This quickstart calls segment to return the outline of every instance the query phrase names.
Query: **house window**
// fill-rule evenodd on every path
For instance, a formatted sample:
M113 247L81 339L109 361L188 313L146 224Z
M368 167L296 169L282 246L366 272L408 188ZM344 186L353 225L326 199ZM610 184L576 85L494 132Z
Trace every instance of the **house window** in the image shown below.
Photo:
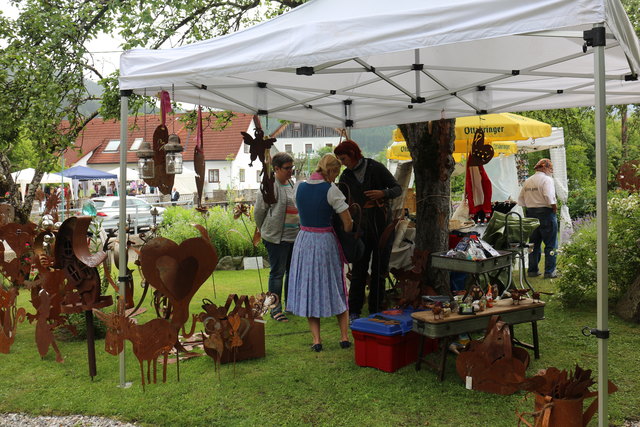
M301 128L301 123L299 122L294 122L293 125L293 129L296 130L300 130Z
M315 135L319 137L323 137L324 135L324 128L322 127L316 127L315 130Z
M209 169L208 172L208 181L211 183L218 183L220 182L220 178L219 169Z
M140 145L143 140L143 138L136 138L132 144L130 148L130 151L136 151L138 150Z
M328 143L324 146L329 147L333 147L333 144L332 143Z
M239 172L239 181L241 182L245 182L245 169L240 169Z
M119 148L120 144L120 140L110 140L107 144L104 150L104 152L117 152Z
M260 183L261 181L261 170L257 170L256 173L256 182Z
M307 154L311 154L313 150L312 144L305 144L305 153Z
M244 153L250 153L250 150L251 146L249 144L243 143L244 147Z
M290 153L292 153L292 144L285 144L285 152Z

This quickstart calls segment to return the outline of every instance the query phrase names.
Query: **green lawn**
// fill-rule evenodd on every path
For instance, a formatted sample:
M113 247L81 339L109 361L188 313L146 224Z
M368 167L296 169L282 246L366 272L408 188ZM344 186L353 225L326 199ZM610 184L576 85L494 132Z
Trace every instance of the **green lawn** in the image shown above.
M266 358L225 365L216 373L212 359L205 356L180 363L180 382L176 378L175 365L169 366L168 382L149 385L144 393L140 385L138 365L127 344L127 381L134 381L130 389L118 389L118 358L103 351L103 340L97 343L98 374L92 382L88 375L85 343L59 342L65 363L57 364L51 351L43 361L39 357L34 340L34 325L20 323L16 340L9 355L0 354L0 412L24 412L32 414L85 414L107 416L149 425L184 426L324 425L411 426L513 426L517 423L515 412L533 410L533 401L522 393L509 396L501 396L466 390L455 372L454 359L450 358L445 382L438 382L434 372L426 367L417 373L412 364L392 374L355 365L353 349L343 350L338 347L339 335L335 319L326 319L321 323L325 349L321 354L309 351L310 339L306 319L293 317L289 323L266 322ZM597 340L581 335L582 326L596 327L596 307L579 310L564 310L553 298L547 297L546 320L539 322L542 358L533 360L528 372L531 376L539 369L551 366L570 369L577 363L586 368L597 369ZM610 377L621 389L609 399L609 412L612 424L621 425L626 418L638 419L640 415L640 393L636 392L640 377L640 326L627 324L611 315L609 349ZM202 297L222 302L229 293L254 294L261 292L257 271L220 272L215 274L216 299L211 281L205 283L193 301L192 310L199 313ZM530 326L518 325L515 333L525 341L530 339ZM539 279L533 285L550 291L553 283ZM20 305L31 308L24 290L20 297ZM262 270L262 284L266 288L268 270Z

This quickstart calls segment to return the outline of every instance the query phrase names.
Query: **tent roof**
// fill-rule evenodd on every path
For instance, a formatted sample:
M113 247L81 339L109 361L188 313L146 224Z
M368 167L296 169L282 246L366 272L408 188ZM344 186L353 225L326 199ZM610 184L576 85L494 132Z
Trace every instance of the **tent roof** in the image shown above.
M22 170L14 172L11 174L15 182L20 185L25 184L30 184L35 174L35 169L31 168L27 168ZM41 179L40 183L45 184L52 183L57 184L66 183L70 183L73 181L69 178L64 178L59 175L55 173L45 173Z
M564 146L564 129L561 127L554 127L550 136L541 138L531 138L527 140L515 141L519 150L532 151L536 151L562 147Z
M395 0L392 5L386 0L313 0L286 14L237 33L174 49L126 51L121 57L120 89L134 89L139 93L164 89L174 93L175 100L290 120L343 128L349 119L356 128L474 115L482 111L490 113L594 105L594 64L592 47L583 53L583 31L591 29L594 24L604 23L607 35L606 70L607 104L640 103L640 82L624 80L640 70L640 44L619 0L457 0Z
M83 166L76 166L65 170L59 173L61 175L72 179L79 180L89 180L112 179L116 179L117 175L99 170L90 168Z

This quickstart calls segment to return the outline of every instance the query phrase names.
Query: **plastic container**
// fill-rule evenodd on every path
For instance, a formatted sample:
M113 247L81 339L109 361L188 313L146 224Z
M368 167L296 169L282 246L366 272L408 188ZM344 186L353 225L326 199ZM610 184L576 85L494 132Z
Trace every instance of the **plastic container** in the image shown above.
M416 362L420 343L420 335L411 331L413 324L411 316L412 310L406 310L396 314L392 314L388 311L371 315L367 318L353 320L351 327L355 345L355 361L358 366L376 368L386 372L393 372L409 364ZM437 347L437 340L430 339L425 337L424 354L435 351Z

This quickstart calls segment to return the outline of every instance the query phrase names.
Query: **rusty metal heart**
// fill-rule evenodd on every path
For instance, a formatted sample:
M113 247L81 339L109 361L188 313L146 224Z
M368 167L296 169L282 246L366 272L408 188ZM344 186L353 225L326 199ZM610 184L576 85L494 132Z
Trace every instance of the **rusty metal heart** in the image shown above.
M212 246L202 238L195 238L187 239L179 245L169 239L158 237L148 242L142 249L140 255L140 261L143 273L145 277L153 287L165 295L175 304L185 300L189 300L214 270L217 257Z

